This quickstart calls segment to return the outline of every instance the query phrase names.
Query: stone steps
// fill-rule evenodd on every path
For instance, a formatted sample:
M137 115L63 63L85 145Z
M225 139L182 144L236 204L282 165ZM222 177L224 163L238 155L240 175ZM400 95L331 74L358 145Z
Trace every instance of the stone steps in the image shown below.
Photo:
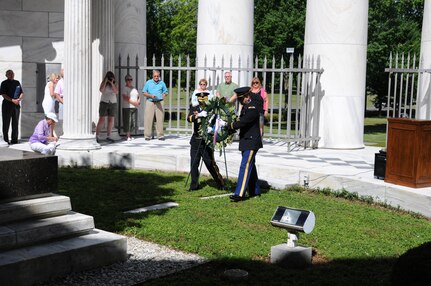
M99 267L127 259L127 241L126 237L96 229L95 230L93 217L71 211L71 205L69 197L58 195L53 195L47 197L0 203L0 285L30 285L66 275L70 273Z
M73 212L64 215L52 217L37 219L22 221L16 223L12 223L0 226L0 249L4 250L16 248L28 245L69 236L73 236L90 232L94 227L94 222L93 217Z
M74 237L42 244L30 246L12 250L0 252L0 277L1 285L12 285L16 286L27 285L31 285L58 277L65 276L72 272L76 272L99 267L127 259L127 243L125 237L97 229L94 229L91 233L77 237Z
M12 222L31 218L40 217L47 217L59 215L63 215L71 211L71 205L69 197L58 195L53 195L47 197L23 200L4 203L0 204L0 226Z

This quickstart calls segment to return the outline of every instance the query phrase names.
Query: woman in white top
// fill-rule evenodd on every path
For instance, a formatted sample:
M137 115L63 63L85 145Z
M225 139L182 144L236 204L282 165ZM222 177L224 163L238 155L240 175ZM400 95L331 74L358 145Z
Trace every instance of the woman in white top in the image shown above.
M127 137L127 141L133 140L133 137L131 137L131 130L137 126L136 120L137 116L137 108L140 104L140 100L139 93L133 85L133 77L129 74L125 76L125 80L126 84L122 93L123 103L123 128L126 133Z
M51 73L48 78L48 81L45 87L44 94L44 98L42 102L42 106L45 114L51 113L55 113L55 97L54 88L58 81L58 75L54 73Z
M214 96L212 92L208 90L207 86L208 84L207 80L203 78L199 80L199 87L193 92L191 100L191 105L194 106L198 106L199 104L198 98L196 94L203 92L207 92L209 93L208 100L212 99Z
M96 138L99 142L99 135L102 127L103 127L106 117L108 117L107 134L106 140L111 143L115 141L110 138L111 133L114 121L114 117L117 111L117 101L118 87L116 86L114 73L112 71L108 71L100 85L99 89L101 93L101 98L99 106L99 119L96 128Z

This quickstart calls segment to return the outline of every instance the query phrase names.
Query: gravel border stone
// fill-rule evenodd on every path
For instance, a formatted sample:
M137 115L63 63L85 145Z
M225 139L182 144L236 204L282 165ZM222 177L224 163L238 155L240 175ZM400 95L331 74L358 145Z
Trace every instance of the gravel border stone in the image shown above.
M128 257L127 261L92 270L77 273L73 273L65 277L37 285L54 286L69 286L73 285L88 286L131 285L170 274L202 264L208 261L206 259L197 255L186 253L168 248L168 247L145 241L132 237L127 237Z

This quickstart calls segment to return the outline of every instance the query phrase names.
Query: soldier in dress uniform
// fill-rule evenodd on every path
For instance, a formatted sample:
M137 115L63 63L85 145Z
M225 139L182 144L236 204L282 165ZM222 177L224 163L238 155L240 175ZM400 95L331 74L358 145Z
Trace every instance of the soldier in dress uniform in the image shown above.
M241 87L234 90L243 107L238 121L228 123L228 130L240 130L240 134L239 149L242 153L242 158L240 166L237 185L234 194L230 196L231 201L235 202L240 201L245 199L245 195L247 188L250 197L260 196L260 188L258 180L257 170L255 164L255 157L258 150L263 147L259 124L260 110L256 103L251 100L251 87Z
M205 102L208 100L209 92L202 92L197 94L199 105L191 105L189 114L187 118L188 122L193 123L193 134L190 141L191 149L190 148L191 166L191 182L189 190L190 191L199 189L199 166L202 157L204 163L210 174L211 174L219 189L224 190L225 187L223 178L215 161L214 154L214 150L206 144L205 140L199 135L199 130L202 120L207 116L207 112L204 110L205 106Z

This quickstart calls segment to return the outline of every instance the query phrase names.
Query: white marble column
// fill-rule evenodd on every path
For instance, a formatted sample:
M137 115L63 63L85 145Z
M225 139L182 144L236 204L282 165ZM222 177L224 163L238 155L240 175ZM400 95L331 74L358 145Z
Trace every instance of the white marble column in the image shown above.
M137 54L141 62L146 55L147 44L146 37L146 0L124 0L122 1L115 1L114 5L115 9L115 64L117 64L119 54L125 61L128 54L131 58L133 66L135 63L135 57Z
M104 76L108 70L115 73L114 66L114 9L112 0L92 0L92 18L91 22L92 26L92 95L92 125L94 132L99 118L99 105L101 93L100 93L99 88ZM118 137L118 130L112 130L112 137ZM120 81L117 78L117 83Z
M422 27L421 46L420 67L424 69L431 69L431 0L425 0L424 6L423 23ZM420 82L418 100L418 112L417 119L424 119L431 120L431 73L423 73L420 78Z
M320 56L321 60L321 67L325 70L321 77L322 89L324 94L321 104L319 131L320 140L319 147L339 149L348 149L363 148L364 108L365 103L366 81L367 31L368 19L368 0L307 0L304 54Z
M198 13L197 44L197 52L198 66L203 68L205 56L207 59L207 65L213 67L213 58L216 57L216 66L221 66L221 60L224 56L224 66L229 66L230 59L233 58L233 67L241 67L245 68L247 65L247 59L249 59L249 66L253 67L253 48L254 16L254 1L250 0L199 0ZM250 81L253 75L251 73L241 72L239 76L237 71L232 72L233 80L241 86L250 85ZM214 84L213 73L207 71L206 79L208 80L210 85ZM197 81L205 75L201 70L196 78ZM224 77L220 72L217 76L223 81ZM240 57L241 65L237 64Z
M64 111L64 133L59 142L60 144L59 149L72 150L88 150L99 149L100 145L96 141L95 137L92 133L91 122L91 108L92 104L91 99L91 84L92 80L91 71L91 0L65 0L64 33L65 58L64 63L65 80Z
M135 58L138 55L139 65L144 65L144 60L146 56L147 47L146 34L146 0L124 0L122 1L115 1L114 8L115 6L115 51L114 56L115 64L118 65L118 58L121 54L122 61L122 65L126 65L127 56L129 56L131 66L136 64ZM138 91L141 91L146 80L144 71L140 70L136 75L134 70L129 71L134 79L134 84ZM144 124L144 104L138 107L138 125L142 131ZM121 78L118 78L122 91L125 84L124 78L126 74L126 70L121 70Z

